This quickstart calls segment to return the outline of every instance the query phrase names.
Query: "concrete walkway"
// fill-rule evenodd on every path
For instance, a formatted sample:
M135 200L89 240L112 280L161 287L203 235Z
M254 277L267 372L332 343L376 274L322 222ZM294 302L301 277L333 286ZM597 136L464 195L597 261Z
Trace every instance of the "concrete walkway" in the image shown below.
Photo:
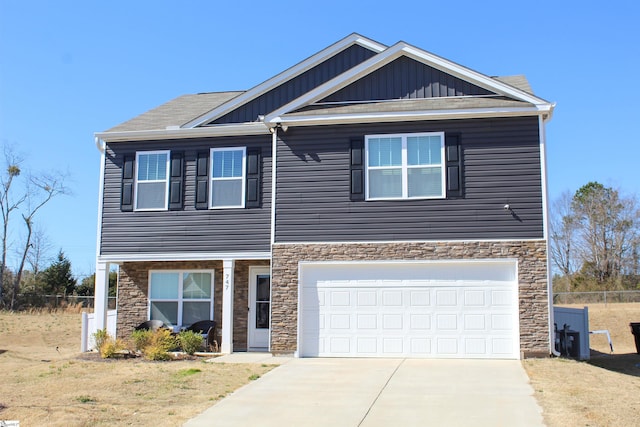
M232 394L184 425L190 427L219 426L342 426L346 427L411 426L543 426L541 410L533 397L533 391L519 361L486 360L363 359L297 359L276 358L285 363ZM263 359L258 363L270 363Z

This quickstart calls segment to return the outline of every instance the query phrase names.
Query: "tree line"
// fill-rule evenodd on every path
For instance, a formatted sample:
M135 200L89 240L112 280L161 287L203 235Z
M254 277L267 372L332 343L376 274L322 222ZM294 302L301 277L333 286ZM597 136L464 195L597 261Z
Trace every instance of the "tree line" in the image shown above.
M639 279L640 212L635 197L623 194L617 189L605 186L597 182L589 182L572 194L566 191L552 203L549 225L550 251L550 259L554 270L553 281L554 292L588 291L603 290L640 290Z

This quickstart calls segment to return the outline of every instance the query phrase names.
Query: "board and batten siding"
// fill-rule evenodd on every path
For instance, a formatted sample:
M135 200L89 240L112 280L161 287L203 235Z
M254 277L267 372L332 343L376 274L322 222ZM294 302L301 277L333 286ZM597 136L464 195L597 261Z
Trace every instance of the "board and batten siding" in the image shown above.
M251 136L148 142L123 142L107 144L105 161L104 188L100 255L124 254L141 254L258 251L270 251L271 169L271 136ZM196 158L198 152L208 152L211 147L236 147L261 148L262 158L261 206L257 208L208 209L196 210L195 203ZM184 153L184 202L182 210L122 212L120 207L123 155L135 155L135 151L150 151L155 150L171 150Z
M414 99L440 97L484 95L495 95L494 93L415 60L405 57L401 57L321 100L320 102L334 102L401 99Z
M511 118L477 119L348 125L329 127L290 128L284 133L279 133L275 242L319 242L508 239L543 239L543 216L538 117ZM441 131L459 134L462 149L464 197L455 199L436 199L381 201L350 201L349 147L351 138L365 135ZM506 203L512 207L513 213L503 209Z
M217 124L251 122L257 121L259 115L265 115L293 100L375 55L377 53L360 45L353 45L312 68L232 111L217 119L213 123Z

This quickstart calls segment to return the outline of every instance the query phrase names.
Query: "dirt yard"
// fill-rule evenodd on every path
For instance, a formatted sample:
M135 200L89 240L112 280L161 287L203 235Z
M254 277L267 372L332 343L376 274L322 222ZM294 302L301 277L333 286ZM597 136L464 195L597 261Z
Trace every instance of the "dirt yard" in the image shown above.
M588 363L564 359L527 359L523 363L535 391L535 395L544 412L545 423L550 427L597 426L609 427L614 426L626 427L640 424L640 355L636 354L634 338L629 327L629 322L640 322L640 304L588 304L589 314L590 330L606 329L610 331L615 353L610 352L608 341L604 335L590 335L591 359Z
M121 425L144 426L177 426L204 410L226 395L270 370L273 366L250 364L218 364L206 363L201 360L158 362L149 362L138 359L128 360L105 360L80 354L81 315L76 313L19 314L0 312L0 420L19 420L21 427L38 426L104 426Z
M148 362L140 360L104 360L80 354L80 313L17 314L0 312L0 420L20 420L22 426L101 426L122 425L145 426L177 426L204 410L229 393L270 370L271 366L253 365L212 364L201 361ZM637 426L640 409L640 361L628 324L640 320L640 304L590 305L590 330L607 329L611 332L615 352L611 355L605 336L591 336L592 359L589 363L563 359L531 359L523 361L549 427L582 426Z

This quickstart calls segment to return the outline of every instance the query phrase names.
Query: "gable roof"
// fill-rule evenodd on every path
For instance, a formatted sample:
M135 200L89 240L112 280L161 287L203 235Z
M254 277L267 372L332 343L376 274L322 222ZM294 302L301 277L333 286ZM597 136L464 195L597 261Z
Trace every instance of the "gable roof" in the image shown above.
M277 109L265 116L265 124L274 125L287 122L288 114L319 101L388 64L400 57L405 56L425 64L505 98L525 103L532 113L545 112L551 112L553 106L548 102L501 80L495 79L410 45L404 42L399 42L377 55L352 68L346 72L308 92L304 95ZM322 118L318 117L312 123L318 123L319 121L334 122L339 119L339 115L333 115ZM511 81L522 84L522 80L512 79ZM521 114L525 111L521 107L516 114ZM372 119L379 120L381 115L377 114ZM303 123L298 119L289 122ZM428 112L420 116L426 118Z
M231 111L288 81L298 76L330 58L340 52L352 46L357 45L364 47L376 53L383 51L386 46L355 33L353 33L348 36L284 71L249 90L231 101L218 106L192 120L184 125L185 128L195 127L203 125Z
M524 76L491 77L403 42L388 47L354 33L247 91L221 92L184 95L104 132L96 133L96 137L106 141L147 140L233 135L268 134L270 128L280 125L304 125L382 121L419 120L490 116L539 115L548 121L555 105L534 95ZM379 91L379 99L358 93L363 88L367 89L375 82L398 79L397 70L401 70L405 80L412 67L430 77L441 89L427 95L424 87L418 88L424 92L421 96L398 96L392 91ZM298 88L298 83L310 72L317 73ZM350 58L348 52L356 46L356 55ZM352 61L347 67L339 54ZM331 67L333 74L325 75L326 67ZM258 103L264 113L255 114ZM341 68L331 65L332 61L342 63ZM263 101L270 96L280 97L276 100ZM418 85L428 83L417 78Z

